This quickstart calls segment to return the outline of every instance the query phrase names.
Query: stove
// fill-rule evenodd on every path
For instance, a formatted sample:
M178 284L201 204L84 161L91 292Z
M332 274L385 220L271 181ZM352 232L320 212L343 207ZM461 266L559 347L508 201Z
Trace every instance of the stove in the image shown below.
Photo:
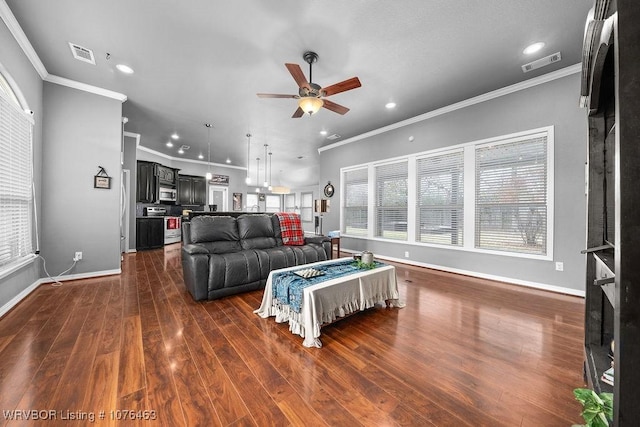
M182 218L179 216L175 216L167 215L167 211L166 208L159 206L150 206L145 208L145 215L151 217L164 217L164 244L169 244L181 242L181 224Z

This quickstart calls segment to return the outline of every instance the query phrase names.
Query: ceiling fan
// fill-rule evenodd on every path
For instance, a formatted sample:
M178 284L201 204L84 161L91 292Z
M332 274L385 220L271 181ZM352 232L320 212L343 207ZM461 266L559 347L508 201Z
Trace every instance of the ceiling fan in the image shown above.
M323 88L317 84L312 82L312 64L318 61L318 55L314 52L308 51L303 54L303 58L309 65L309 82L298 64L286 63L285 65L298 85L300 92L296 95L258 93L257 96L261 98L290 98L299 99L298 107L291 118L301 118L306 112L310 115L314 114L322 107L342 115L346 114L350 109L324 98L333 95L360 87L361 84L357 76Z

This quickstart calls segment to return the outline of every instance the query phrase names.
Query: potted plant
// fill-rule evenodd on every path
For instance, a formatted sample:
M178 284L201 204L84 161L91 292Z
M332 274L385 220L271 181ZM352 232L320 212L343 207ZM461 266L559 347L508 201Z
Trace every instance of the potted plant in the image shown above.
M573 391L575 397L583 406L583 410L581 414L586 423L582 426L591 427L608 427L610 422L613 418L613 394L604 392L599 395L594 391L590 389L578 388Z

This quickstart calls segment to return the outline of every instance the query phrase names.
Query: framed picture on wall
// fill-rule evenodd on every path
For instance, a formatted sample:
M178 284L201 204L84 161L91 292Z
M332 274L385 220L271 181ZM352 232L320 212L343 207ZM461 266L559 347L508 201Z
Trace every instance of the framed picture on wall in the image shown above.
M241 193L233 193L233 210L236 211L241 211L242 209L243 194Z

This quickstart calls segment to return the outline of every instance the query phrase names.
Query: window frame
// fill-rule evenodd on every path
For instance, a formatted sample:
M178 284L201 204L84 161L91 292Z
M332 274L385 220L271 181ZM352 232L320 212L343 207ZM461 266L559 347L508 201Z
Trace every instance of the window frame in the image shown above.
M401 245L421 246L513 257L543 260L553 260L554 244L554 135L555 129L553 125L449 146L367 163L352 165L340 168L341 185L340 228L342 236L357 239L391 242ZM475 248L475 226L475 154L476 148L485 145L506 143L533 138L539 135L545 136L547 145L546 158L547 171L546 188L546 255L477 248ZM417 241L419 231L417 225L417 160L423 157L444 154L455 151L463 151L463 197L464 201L463 214L463 245L458 246ZM375 222L373 218L375 213L375 177L374 166L381 164L400 161L405 159L409 162L408 195L408 237L406 241L388 239L375 236ZM367 176L368 200L368 229L365 235L347 233L345 229L345 177L347 172L365 168L368 172Z
M22 211L25 231L28 235L22 235L18 240L22 249L8 259L6 263L0 266L0 278L6 277L34 260L37 252L37 219L35 215L35 207L33 179L34 175L34 162L33 158L34 152L33 140L34 126L35 122L24 98L11 77L0 64L0 96L3 104L2 108L6 108L11 115L8 120L23 120L22 126L27 126L26 132L28 140L20 142L27 145L27 152L22 156L28 165L20 172L26 175L25 179L18 180L24 184L23 188L13 190L20 192L23 196L15 195L26 203L26 212ZM7 122L6 127L12 126L11 122ZM15 162L9 163L15 166Z

